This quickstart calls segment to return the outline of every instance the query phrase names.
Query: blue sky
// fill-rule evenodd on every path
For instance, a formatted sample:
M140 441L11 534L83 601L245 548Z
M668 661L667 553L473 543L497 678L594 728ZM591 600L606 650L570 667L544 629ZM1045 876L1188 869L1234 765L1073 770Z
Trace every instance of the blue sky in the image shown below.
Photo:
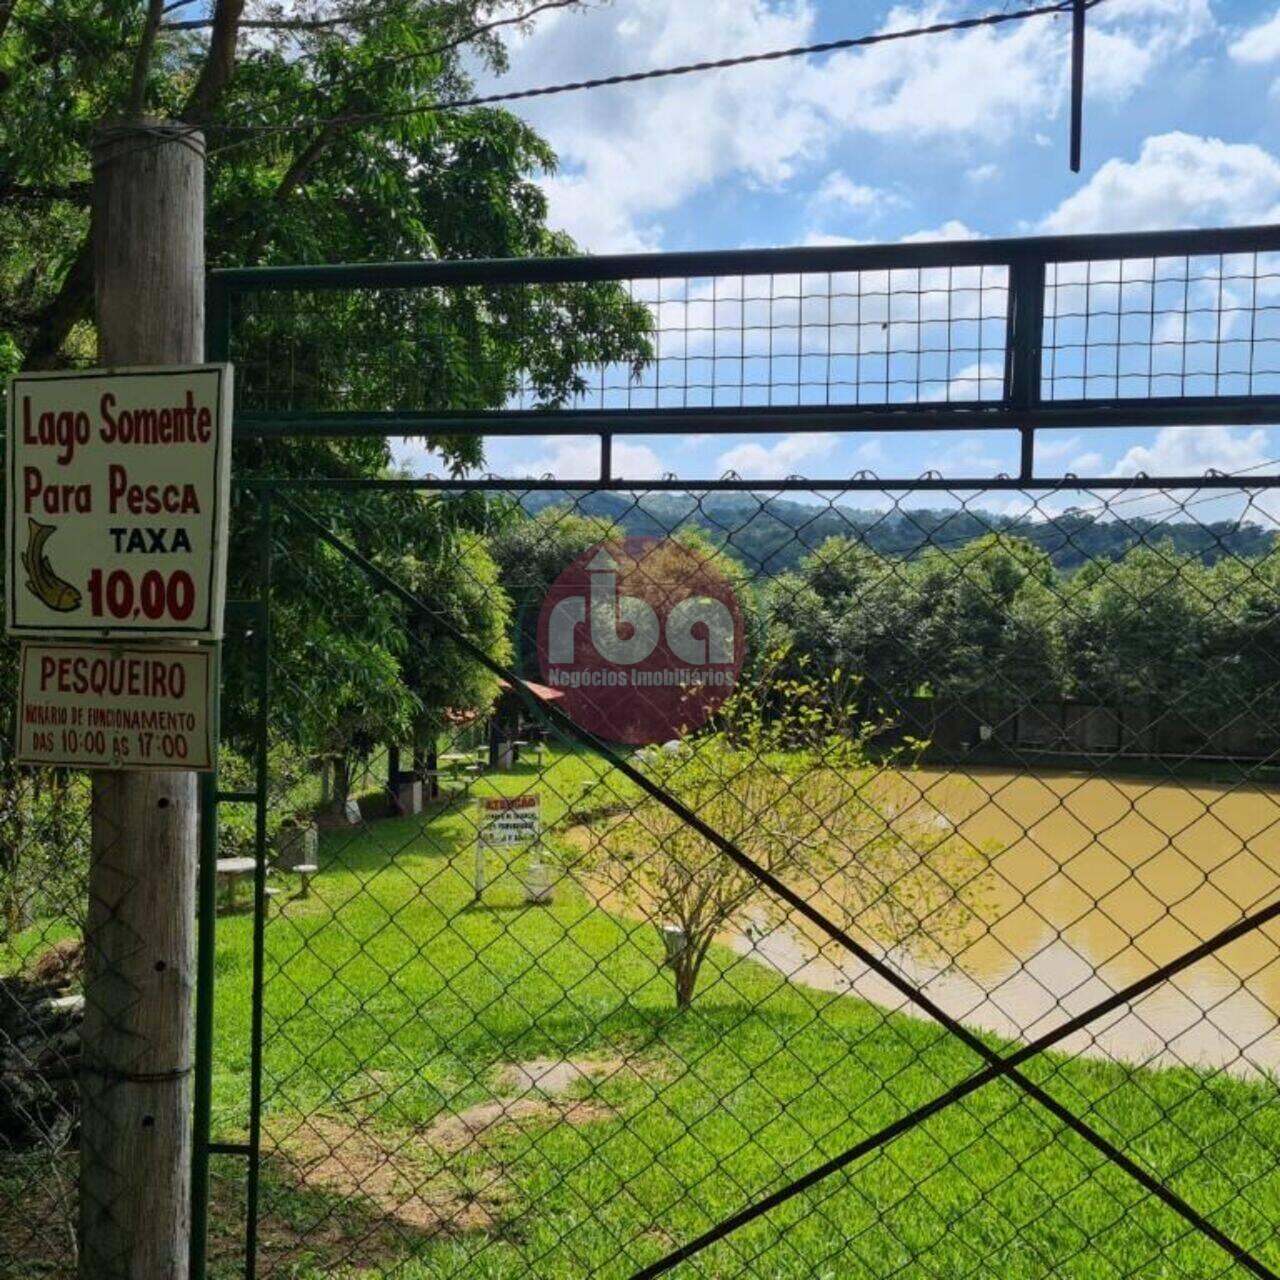
M546 181L554 221L592 252L638 251L1223 225L1280 220L1280 7L1275 0L1105 0L1090 14L1084 167L1077 176L1067 168L1067 20L1049 18L817 57L516 104L559 153L562 167ZM1016 6L1002 0L883 4L852 0L591 0L584 11L547 14L511 44L511 70L483 87L510 88L794 45ZM619 441L618 470L636 480L671 470L683 476L797 474L833 479L868 467L882 474L990 474L1014 468L1013 436L878 437L774 436ZM1044 434L1039 449L1047 468L1097 474L1255 468L1280 455L1280 430L1202 428ZM596 456L588 440L491 441L490 466L504 474L590 475Z

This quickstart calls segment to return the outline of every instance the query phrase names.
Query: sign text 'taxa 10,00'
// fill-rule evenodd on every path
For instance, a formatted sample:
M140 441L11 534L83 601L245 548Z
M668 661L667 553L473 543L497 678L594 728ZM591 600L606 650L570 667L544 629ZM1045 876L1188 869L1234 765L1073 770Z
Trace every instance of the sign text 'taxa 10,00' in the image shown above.
M119 371L84 371L19 375L11 381L8 399L6 629L11 635L100 637L143 635L214 639L221 635L229 477L231 366L212 365Z

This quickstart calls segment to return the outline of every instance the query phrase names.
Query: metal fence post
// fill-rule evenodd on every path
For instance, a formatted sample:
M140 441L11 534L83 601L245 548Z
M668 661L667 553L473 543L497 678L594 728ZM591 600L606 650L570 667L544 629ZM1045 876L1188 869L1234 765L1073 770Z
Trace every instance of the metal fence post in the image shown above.
M1032 410L1040 404L1046 267L1043 259L1020 257L1012 260L1009 268L1007 329L1004 378L1004 398L1016 409ZM1020 458L1019 479L1029 481L1034 475L1034 427L1020 423Z

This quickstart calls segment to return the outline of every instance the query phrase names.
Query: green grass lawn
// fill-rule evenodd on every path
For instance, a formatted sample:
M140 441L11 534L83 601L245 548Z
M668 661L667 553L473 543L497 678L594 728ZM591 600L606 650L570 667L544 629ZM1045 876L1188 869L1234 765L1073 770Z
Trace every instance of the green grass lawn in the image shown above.
M456 805L325 835L312 898L275 907L267 929L261 1273L299 1277L623 1277L972 1073L978 1057L925 1022L785 982L774 970L715 949L693 1008L677 1014L653 929L606 913L564 882L551 908L526 907L514 879L498 882L479 906L471 902L472 828L466 808ZM774 1277L1203 1277L1234 1273L1230 1260L1010 1085L994 1084L684 1265L676 1275ZM1149 1071L1047 1056L1027 1072L1272 1266L1280 1266L1280 1114L1274 1086L1183 1070ZM219 920L215 1136L243 1137L248 1115L251 919L234 915ZM582 757L560 755L540 783L531 767L477 785L512 791L538 784L548 824L579 799L592 767ZM545 1101L502 1085L503 1066L542 1058L600 1063L603 1073ZM222 1160L217 1224L218 1276L236 1275L239 1166ZM496 1097L513 1101L510 1122L477 1127Z

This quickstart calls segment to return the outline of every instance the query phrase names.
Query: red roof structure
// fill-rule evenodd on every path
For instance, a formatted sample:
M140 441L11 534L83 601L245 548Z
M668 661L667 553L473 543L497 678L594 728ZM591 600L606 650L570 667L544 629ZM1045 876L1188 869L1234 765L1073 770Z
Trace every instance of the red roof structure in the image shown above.
M454 727L463 727L474 722L483 716L491 713L493 709L460 709L453 708L444 710L444 719L447 724ZM534 694L543 701L555 702L564 699L564 692L540 683L526 680L523 684ZM501 678L498 682L501 697L508 699L520 696L509 681Z

